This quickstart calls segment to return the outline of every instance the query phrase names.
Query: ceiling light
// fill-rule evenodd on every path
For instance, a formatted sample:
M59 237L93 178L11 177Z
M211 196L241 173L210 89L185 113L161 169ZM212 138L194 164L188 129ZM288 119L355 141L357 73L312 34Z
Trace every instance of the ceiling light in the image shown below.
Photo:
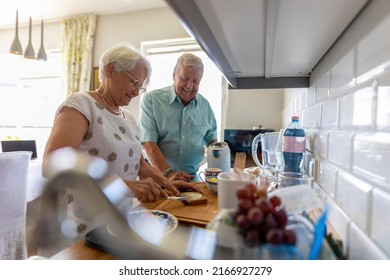
M35 59L35 52L32 45L31 40L31 36L32 22L31 17L30 15L29 22L29 41L26 49L24 55L25 58L31 59Z
M46 61L47 60L47 56L44 48L44 39L43 41L44 34L43 36L44 31L44 27L43 20L41 20L41 44L37 57L38 60L42 60Z
M15 32L15 36L10 49L10 52L15 54L22 55L23 53L22 47L18 37L18 10L16 10L16 21Z

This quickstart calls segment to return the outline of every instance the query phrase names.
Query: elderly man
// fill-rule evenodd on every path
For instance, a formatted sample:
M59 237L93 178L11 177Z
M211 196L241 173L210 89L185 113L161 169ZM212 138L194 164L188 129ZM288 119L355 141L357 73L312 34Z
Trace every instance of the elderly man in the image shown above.
M187 181L198 180L197 172L204 156L204 148L217 140L217 126L214 114L209 103L198 91L203 74L203 64L200 58L190 53L185 53L178 60L173 73L173 85L149 92L144 97L141 106L140 128L141 132L141 139L149 161L162 175L170 179Z

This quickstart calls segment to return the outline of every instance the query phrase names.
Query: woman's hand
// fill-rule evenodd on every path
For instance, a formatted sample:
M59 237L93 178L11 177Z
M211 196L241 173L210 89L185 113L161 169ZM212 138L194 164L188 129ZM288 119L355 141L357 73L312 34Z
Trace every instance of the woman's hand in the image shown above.
M194 177L194 175L191 175L185 172L181 171L176 171L178 172L173 171L173 172L168 173L166 177L171 180L175 180L179 181L190 182Z
M180 193L179 189L191 189L197 192L201 192L201 191L195 184L181 181L175 180L170 180L166 182L165 183L165 189L171 192L175 195L178 196Z
M160 185L150 178L145 178L145 179L134 181L125 181L128 186L133 193L136 198L142 203L155 201L157 199L162 196L167 197L168 196L166 192L162 189Z

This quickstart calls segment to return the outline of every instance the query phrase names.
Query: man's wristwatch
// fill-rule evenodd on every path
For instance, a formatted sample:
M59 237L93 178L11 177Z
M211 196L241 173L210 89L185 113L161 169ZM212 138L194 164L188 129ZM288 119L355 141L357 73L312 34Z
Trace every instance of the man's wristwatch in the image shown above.
M162 176L166 177L168 174L174 171L174 170L170 167L166 169L162 172Z

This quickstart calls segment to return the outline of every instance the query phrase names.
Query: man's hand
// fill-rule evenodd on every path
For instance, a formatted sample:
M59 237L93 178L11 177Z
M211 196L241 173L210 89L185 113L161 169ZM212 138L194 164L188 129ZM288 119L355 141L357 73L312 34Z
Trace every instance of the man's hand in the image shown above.
M166 177L171 180L178 181L190 182L194 177L194 176L189 174L182 171L174 172L175 171L168 173Z
M150 202L154 201L160 197L167 197L168 195L161 187L160 185L150 178L146 178L142 180L132 181L125 181L128 186L135 196L140 202Z
M165 189L170 191L171 192L175 195L178 196L180 193L179 189L191 189L194 191L202 193L202 192L196 185L192 183L184 182L181 180L171 180L165 183Z

